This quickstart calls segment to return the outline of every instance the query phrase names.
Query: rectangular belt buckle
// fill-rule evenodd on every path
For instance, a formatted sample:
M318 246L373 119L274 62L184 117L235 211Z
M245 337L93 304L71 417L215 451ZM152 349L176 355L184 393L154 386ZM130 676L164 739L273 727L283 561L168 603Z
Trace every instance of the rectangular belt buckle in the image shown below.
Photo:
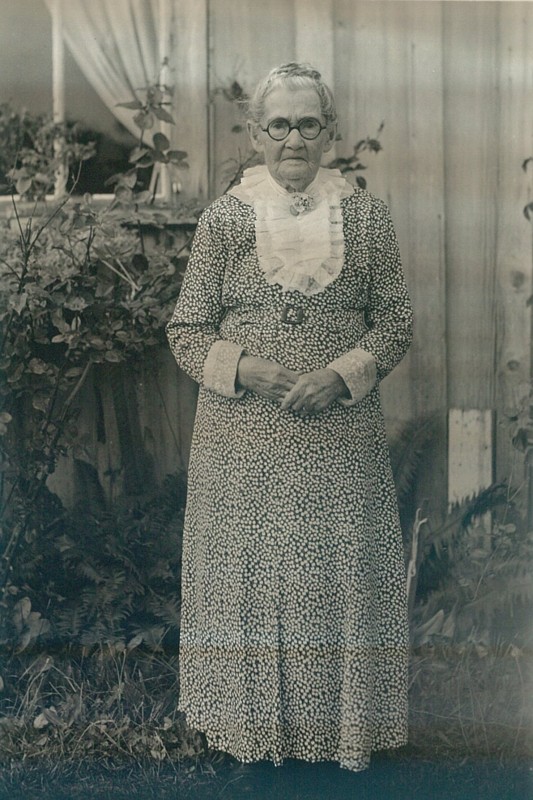
M304 317L303 307L290 304L286 304L282 309L281 318L281 322L292 325L299 325L303 323Z

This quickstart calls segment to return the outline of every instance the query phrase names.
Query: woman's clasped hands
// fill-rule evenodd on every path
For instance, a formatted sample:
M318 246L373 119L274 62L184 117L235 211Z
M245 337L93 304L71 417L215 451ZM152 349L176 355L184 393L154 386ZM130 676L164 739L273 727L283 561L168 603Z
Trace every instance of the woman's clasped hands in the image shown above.
M341 397L348 398L349 392L343 379L336 371L326 368L304 373L291 370L272 360L243 354L238 363L237 380L240 387L258 394L270 400L281 403L281 409L288 410L307 416L320 413Z

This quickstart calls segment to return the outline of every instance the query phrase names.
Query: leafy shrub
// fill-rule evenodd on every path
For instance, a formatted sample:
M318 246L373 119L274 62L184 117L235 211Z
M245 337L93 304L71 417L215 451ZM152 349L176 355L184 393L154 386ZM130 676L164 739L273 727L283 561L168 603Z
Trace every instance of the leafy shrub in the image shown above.
M533 532L529 531L525 515L512 499L507 484L498 484L486 490L472 500L452 509L440 524L436 525L429 520L422 541L422 556L419 570L418 595L413 623L415 643L446 640L458 642L471 641L483 642L487 646L501 641L504 636L508 642L523 642L529 631L522 626L524 614L530 610L533 603L532 567L533 563Z
M515 501L507 484L498 484L452 510L438 524L427 518L421 528L418 592L412 613L411 704L411 743L419 752L450 757L488 757L508 760L522 758L530 754L533 744L528 661L531 645L531 615L533 608L533 533L528 528L526 514Z
M64 168L71 173L71 183L75 173L80 171L81 165L95 155L95 142L87 137L87 133L78 123L54 123L50 114L31 114L27 111L17 111L8 103L1 103L0 108L0 140L2 144L0 155L0 183L4 184L0 191L7 192L12 185L18 194L29 200L41 199L53 189L58 169Z
M533 746L533 721L530 699L531 614L533 610L533 534L529 527L524 493L512 488L508 482L497 484L441 514L426 501L417 508L418 480L439 424L431 419L406 424L392 439L391 458L396 482L407 555L411 636L410 683L410 751L431 758L496 758L512 762L529 755ZM529 403L510 417L510 438L517 450L524 451L529 438L524 432L529 423Z
M163 246L146 247L137 229L125 228L119 220L93 209L89 201L58 208L42 222L36 220L3 222L0 243L0 402L4 491L1 515L5 530L4 557L9 566L18 540L27 532L33 510L48 475L54 471L58 457L69 451L79 456L75 400L90 371L98 364L120 365L139 358L164 339L164 327L179 291L183 262Z
M156 761L174 753L190 755L199 751L195 737L186 733L176 711L177 667L164 648L174 650L178 639L181 535L185 491L183 476L171 477L155 492L151 485L113 505L98 502L98 492L70 512L46 486L60 455L70 454L80 474L95 469L85 462L77 425L77 397L89 375L110 370L117 381L164 339L164 329L179 290L188 240L178 246L171 232L160 233L166 221L144 189L146 172L156 163L186 167L185 152L170 150L168 139L156 132L148 145L142 139L156 118L173 122L165 108L165 91L147 86L145 104L135 101L140 138L125 173L114 176L115 196L109 208L99 211L88 196L76 202L68 196L53 206L36 203L25 219L18 199L38 201L49 191L58 168L71 167L77 150L69 162L68 135L42 119L11 117L7 122L13 146L2 165L13 196L13 220L0 222L0 590L0 645L4 659L0 667L0 750L7 756L110 754L151 755ZM188 219L197 207L184 207Z
M98 509L81 514L65 510L56 496L45 490L40 495L24 537L24 558L18 560L10 575L10 586L3 610L9 621L2 646L5 652L19 653L36 647L88 652L106 645L131 649L144 645L153 650L176 641L179 619L181 539L185 498L185 484L182 476L168 477L161 488L151 496L124 501L110 510Z
M200 737L188 729L177 711L178 682L177 651L179 616L181 540L185 494L184 476L168 476L162 488L152 495L120 502L113 508L76 513L65 510L56 496L42 490L24 540L24 557L15 561L1 611L7 623L0 646L5 659L0 667L0 760L41 756L77 761L81 758L98 757L162 760L196 756L204 748Z

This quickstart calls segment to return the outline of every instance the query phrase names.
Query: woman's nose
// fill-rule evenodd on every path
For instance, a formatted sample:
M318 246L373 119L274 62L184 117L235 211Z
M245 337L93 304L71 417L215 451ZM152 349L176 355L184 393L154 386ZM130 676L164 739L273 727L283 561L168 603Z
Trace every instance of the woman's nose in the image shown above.
M286 145L287 145L294 149L302 147L304 145L303 138L297 128L293 128L290 132L285 141Z

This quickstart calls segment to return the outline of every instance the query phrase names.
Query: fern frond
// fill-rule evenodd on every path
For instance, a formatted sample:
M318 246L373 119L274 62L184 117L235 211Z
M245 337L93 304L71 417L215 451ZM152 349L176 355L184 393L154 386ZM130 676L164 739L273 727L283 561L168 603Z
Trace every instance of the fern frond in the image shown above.
M156 597L151 597L147 604L147 608L155 617L166 625L175 628L179 628L181 615L181 604L180 599L176 594L162 598Z
M480 517L489 512L494 510L498 507L507 505L508 501L508 487L504 482L494 484L474 495L465 502L467 506L462 519L462 526L465 528L469 526L476 517Z
M57 629L62 636L77 637L80 633L84 621L82 611L80 607L77 606L72 608L66 609L58 612L55 623Z
M391 437L390 448L391 465L397 492L398 500L400 504L410 495L414 488L423 454L429 443L435 434L437 420L436 415L420 419L413 419L403 424L397 433Z
M78 569L81 574L82 575L95 584L99 584L103 582L104 578L90 562L86 561L81 561L78 566Z

